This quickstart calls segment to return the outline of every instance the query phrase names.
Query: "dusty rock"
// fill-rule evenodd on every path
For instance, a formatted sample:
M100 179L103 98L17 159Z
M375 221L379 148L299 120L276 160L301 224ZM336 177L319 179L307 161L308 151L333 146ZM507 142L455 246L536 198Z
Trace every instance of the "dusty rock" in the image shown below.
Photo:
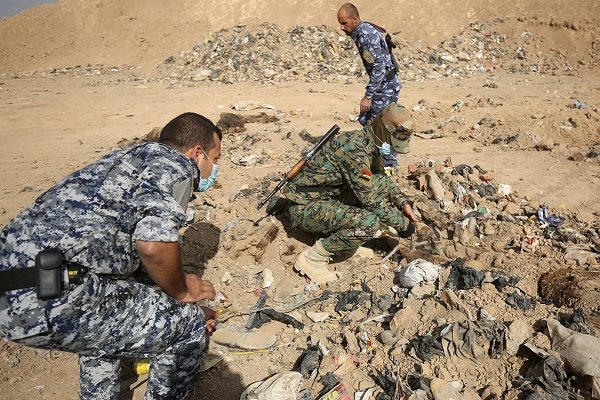
M231 257L236 258L246 252L254 257L257 262L260 262L267 245L273 241L279 231L279 227L272 221L266 221L263 225L258 228L254 228L239 230L232 235L232 240L228 246L230 246L228 252Z
M531 325L526 320L520 319L516 319L510 324L506 333L506 350L509 354L516 355L520 345L526 341L533 333L533 329Z
M344 337L346 342L346 348L349 353L354 354L359 353L360 351L360 347L357 340L356 335L346 328L343 332Z

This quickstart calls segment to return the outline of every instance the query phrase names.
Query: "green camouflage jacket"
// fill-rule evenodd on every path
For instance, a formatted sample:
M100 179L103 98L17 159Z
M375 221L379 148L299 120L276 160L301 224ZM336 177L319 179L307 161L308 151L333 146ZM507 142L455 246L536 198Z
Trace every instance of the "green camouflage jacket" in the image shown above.
M407 198L401 194L396 185L385 173L382 164L378 149L373 139L371 128L367 126L360 130L348 132L341 132L324 145L321 149L305 166L296 177L285 186L282 193L286 198L297 204L307 204L314 200L338 199L345 203L354 204L375 214L385 223L391 223L402 219L402 214L397 207ZM384 187L390 187L384 193L380 193L373 189L373 182L374 174L385 183Z

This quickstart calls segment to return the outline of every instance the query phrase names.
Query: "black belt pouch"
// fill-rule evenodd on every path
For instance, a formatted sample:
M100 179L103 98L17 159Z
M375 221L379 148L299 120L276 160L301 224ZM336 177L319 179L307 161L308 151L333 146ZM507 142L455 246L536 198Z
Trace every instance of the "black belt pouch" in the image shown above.
M62 283L61 276L63 263L64 259L62 251L58 249L51 248L40 251L35 259L36 277L36 289L37 299L46 300L59 297L62 291Z

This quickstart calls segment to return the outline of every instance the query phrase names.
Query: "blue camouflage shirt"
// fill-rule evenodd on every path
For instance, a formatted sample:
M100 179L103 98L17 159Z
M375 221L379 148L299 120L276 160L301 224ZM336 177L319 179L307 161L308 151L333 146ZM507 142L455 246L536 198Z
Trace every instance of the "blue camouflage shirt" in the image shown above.
M54 247L62 250L67 260L81 264L97 273L118 276L127 276L139 268L140 262L135 246L135 240L173 242L179 241L179 230L186 221L185 211L192 194L194 180L198 178L198 170L194 162L176 150L160 143L146 143L112 153L69 176L42 195L28 208L20 212L0 233L0 270L33 266L37 253L45 248Z
M394 68L390 53L384 37L377 29L367 22L361 22L352 33L351 37L354 41L356 45L364 66L369 77L369 82L366 88L365 96L371 100L374 94L384 86L388 80L385 75ZM391 80L397 80L397 76L394 72Z

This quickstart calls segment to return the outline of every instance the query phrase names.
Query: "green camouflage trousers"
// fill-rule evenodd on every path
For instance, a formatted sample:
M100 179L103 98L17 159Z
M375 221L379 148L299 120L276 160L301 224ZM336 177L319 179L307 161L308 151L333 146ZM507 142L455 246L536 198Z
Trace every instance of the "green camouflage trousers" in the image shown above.
M290 218L293 226L310 233L327 236L322 243L325 249L334 254L355 249L373 237L379 229L384 229L388 226L392 226L400 233L408 229L409 221L399 214L398 219L394 221L380 221L379 217L372 212L355 205L354 196L350 194L347 198L339 199L313 200L308 204L300 204L292 203L289 209ZM392 182L388 179L383 180L377 175L373 175L373 190L377 191L386 199L390 200L381 207L395 207L391 201L399 192L396 186L391 187L387 182Z

